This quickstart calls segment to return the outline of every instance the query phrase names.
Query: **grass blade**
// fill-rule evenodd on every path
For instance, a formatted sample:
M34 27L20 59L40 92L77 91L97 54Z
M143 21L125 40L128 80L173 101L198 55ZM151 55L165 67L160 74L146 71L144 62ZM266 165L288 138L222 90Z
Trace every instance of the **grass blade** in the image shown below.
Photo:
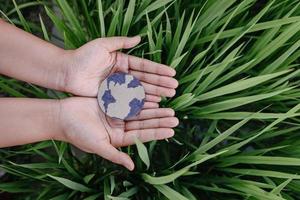
M135 142L137 147L139 156L144 163L147 166L147 170L150 166L150 162L147 149L145 145L137 138L135 138Z
M87 187L83 185L72 181L68 179L55 176L49 174L45 174L49 177L53 179L67 187L73 190L83 192L87 192L92 191L92 189Z

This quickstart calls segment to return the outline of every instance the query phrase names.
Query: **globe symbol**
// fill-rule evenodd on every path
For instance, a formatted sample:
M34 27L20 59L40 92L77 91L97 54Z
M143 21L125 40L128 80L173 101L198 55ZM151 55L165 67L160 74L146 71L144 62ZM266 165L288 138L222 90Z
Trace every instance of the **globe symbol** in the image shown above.
M121 72L117 72L119 73L114 73L107 77L100 85L98 93L98 102L101 109L104 113L110 117L119 119L124 120L136 116L141 110L144 104L145 98L145 92L143 87L139 80L133 76L129 74Z

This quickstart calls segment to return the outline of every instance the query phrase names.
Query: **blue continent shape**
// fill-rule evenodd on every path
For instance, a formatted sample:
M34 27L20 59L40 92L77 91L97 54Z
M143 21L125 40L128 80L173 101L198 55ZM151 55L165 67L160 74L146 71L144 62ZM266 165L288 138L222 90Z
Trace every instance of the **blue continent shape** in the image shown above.
M135 78L132 79L134 80L132 80L128 83L127 88L135 88L139 86L142 86L139 80Z
M107 88L109 88L109 85L111 81L115 83L116 86L117 82L120 86L121 85L125 83L125 78L126 74L121 72L119 73L115 73L111 75L107 78Z
M106 90L103 95L102 98L101 98L104 103L105 113L107 113L107 109L109 104L111 103L115 103L116 101L116 99L111 95L111 91L110 90Z
M130 111L126 117L125 119L135 116L142 108L144 104L144 99L140 100L139 100L136 98L135 98L129 102L130 110Z

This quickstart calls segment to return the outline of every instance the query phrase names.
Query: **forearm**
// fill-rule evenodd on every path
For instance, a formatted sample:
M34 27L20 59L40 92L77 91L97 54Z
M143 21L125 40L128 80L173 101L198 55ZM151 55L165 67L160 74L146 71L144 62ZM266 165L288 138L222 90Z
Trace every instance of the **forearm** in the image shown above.
M38 38L33 35L26 32L5 22L0 20L0 73L21 80L39 85L45 87L60 90L64 90L64 68L65 58L68 52L64 50Z
M45 140L54 139L58 139L62 133L62 129L60 126L59 111L60 113L60 104L59 100L41 100L37 99L15 98L0 98L0 148L31 143Z

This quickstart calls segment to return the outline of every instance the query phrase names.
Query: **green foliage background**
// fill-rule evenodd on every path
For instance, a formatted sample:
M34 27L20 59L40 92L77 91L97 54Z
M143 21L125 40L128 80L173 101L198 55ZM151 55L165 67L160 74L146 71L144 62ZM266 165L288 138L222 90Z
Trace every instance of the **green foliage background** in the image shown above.
M61 39L67 49L76 48L95 38L120 35L126 36L143 35L142 43L128 53L170 65L176 69L180 84L176 97L164 100L161 106L174 108L181 122L177 128L175 137L167 141L153 142L146 144L146 150L142 144L122 149L134 159L137 166L133 173L93 155L87 154L77 155L69 145L61 142L48 141L16 148L0 149L0 168L7 172L5 176L1 178L0 191L14 193L15 199L103 199L107 200L150 199L192 200L197 199L268 199L273 200L286 199L290 200L299 199L300 191L300 117L299 63L300 49L300 9L298 0L272 0L268 1L254 0L127 0L70 1L58 0L54 3L39 1L23 3L13 1L1 9L2 17L30 32L41 33L47 41L54 37L45 25L46 16L41 15L39 23L34 23L24 17L22 13L27 9L42 7L61 35ZM0 92L15 97L63 98L69 95L20 82L7 77L0 77ZM61 13L61 18L53 11L55 6ZM149 157L150 163L149 169L145 164Z

